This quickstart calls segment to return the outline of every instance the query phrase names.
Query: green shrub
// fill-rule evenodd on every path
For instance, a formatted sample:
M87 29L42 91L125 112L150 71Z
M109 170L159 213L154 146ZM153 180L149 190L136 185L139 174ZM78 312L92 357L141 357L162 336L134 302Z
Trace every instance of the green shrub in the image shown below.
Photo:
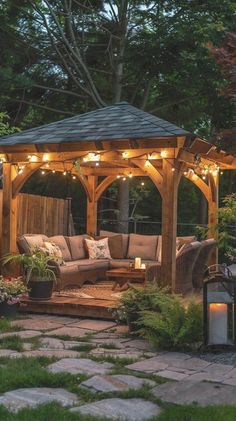
M161 300L159 310L146 310L141 312L138 322L140 328L139 333L153 343L157 348L168 349L182 349L193 348L202 341L202 305L191 302L186 308L177 296L170 295L167 300Z
M120 300L120 305L116 312L119 319L125 320L128 324L131 331L135 331L138 334L145 337L158 348L167 349L183 349L196 347L202 340L202 305L197 304L192 301L187 305L184 304L180 296L170 293L169 289L158 287L156 283L147 285L145 288L131 286L122 296Z

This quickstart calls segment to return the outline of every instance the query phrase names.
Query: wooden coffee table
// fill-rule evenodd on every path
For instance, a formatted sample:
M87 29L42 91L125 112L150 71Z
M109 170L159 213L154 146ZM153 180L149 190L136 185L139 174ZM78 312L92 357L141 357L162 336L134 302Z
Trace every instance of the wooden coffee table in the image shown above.
M123 287L127 285L127 289L128 287L128 283L131 282L141 282L145 283L145 278L146 270L144 269L140 269L120 268L115 268L117 269L112 269L107 271L106 273L107 279L110 279L115 281L114 285L112 289L113 290L115 290L117 286L118 285L124 289L126 289Z

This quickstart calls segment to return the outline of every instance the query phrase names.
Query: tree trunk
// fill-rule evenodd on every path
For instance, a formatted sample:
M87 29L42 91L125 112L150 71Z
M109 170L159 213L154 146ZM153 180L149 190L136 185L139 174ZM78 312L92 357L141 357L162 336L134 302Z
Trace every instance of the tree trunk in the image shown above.
M119 211L117 228L118 232L127 233L128 233L129 229L129 224L128 220L129 216L129 181L127 180L124 182L122 179L119 183L118 198L118 209Z

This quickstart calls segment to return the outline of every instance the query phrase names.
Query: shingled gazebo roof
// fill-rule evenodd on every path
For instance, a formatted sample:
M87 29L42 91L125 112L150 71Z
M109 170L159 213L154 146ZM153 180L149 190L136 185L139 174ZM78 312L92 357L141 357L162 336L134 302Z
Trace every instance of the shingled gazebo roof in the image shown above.
M27 144L62 143L88 141L115 140L124 139L157 138L184 136L190 135L190 133L179 127L162 119L141 110L125 102L117 103L117 104L76 116L11 135L0 137L0 146L8 145Z

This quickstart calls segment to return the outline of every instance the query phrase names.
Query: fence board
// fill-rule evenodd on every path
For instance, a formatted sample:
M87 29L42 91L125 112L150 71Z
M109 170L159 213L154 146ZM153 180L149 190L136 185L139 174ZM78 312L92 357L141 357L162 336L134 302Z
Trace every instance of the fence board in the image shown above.
M68 217L68 204L67 200L42 196L20 193L18 203L18 236L28 232L34 234L41 233L49 236L58 235L67 235L68 229L67 225ZM2 190L0 190L0 226L2 226ZM69 231L73 231L73 227L69 227ZM70 224L73 224L72 218L70 218Z

